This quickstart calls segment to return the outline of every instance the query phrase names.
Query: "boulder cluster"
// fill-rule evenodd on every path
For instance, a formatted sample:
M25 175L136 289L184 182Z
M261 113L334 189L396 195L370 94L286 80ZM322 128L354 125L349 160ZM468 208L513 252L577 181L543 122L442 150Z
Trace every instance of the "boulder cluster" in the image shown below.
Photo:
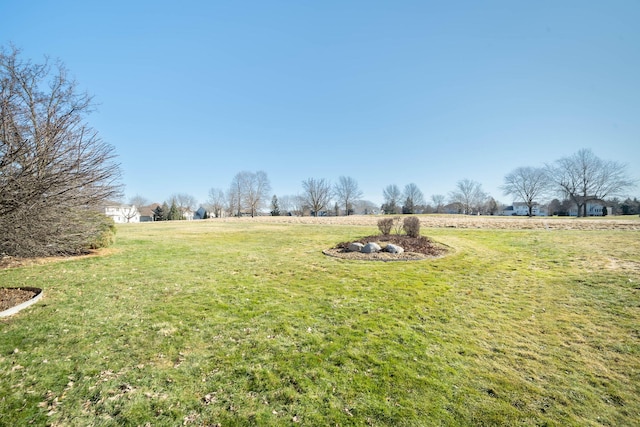
M379 244L374 242L370 242L365 244L357 242L353 242L348 245L347 250L351 252L358 252L368 254L376 253L382 251L394 254L401 254L405 251L403 248L397 245L393 244L386 244L383 249Z

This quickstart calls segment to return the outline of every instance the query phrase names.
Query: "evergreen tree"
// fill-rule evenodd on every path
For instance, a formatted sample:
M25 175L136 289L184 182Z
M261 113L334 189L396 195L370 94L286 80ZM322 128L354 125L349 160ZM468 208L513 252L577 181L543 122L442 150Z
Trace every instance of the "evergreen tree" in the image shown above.
M161 221L165 220L165 212L162 205L161 207L160 205L156 207L153 212L153 217L154 221Z
M280 216L281 214L279 207L279 205L278 200L276 195L274 195L272 199L271 206L272 207L271 211L271 215L274 216Z
M405 214L414 214L415 208L414 202L412 198L408 197L407 198L402 208L402 213Z
M164 221L168 220L169 218L169 210L170 210L169 206L165 201L162 206L162 216L161 220Z
M171 206L169 209L167 217L168 220L178 220L182 219L182 216L180 211L174 202L172 202Z

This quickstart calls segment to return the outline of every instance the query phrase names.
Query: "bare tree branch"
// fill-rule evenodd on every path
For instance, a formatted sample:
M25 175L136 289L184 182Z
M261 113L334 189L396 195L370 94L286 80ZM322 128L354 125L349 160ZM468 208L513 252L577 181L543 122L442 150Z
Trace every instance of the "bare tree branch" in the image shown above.
M120 170L113 148L100 139L97 132L87 125L85 118L92 108L92 98L85 93L78 93L76 83L68 77L68 72L60 62L51 67L49 62L34 64L20 59L18 49L0 49L0 227L4 232L0 240L0 252L22 255L43 255L57 253L74 253L80 250L95 230L96 218L87 212L109 199L118 197L120 193ZM48 226L41 226L44 219Z
M352 204L362 197L363 193L359 188L357 181L350 177L340 176L339 179L334 188L335 197L345 206L345 215L349 215L353 208Z
M635 185L634 181L628 177L625 164L613 161L605 161L597 157L590 149L582 149L571 156L562 158L556 161L554 165L547 166L548 173L559 191L578 206L578 216L587 216L587 203L591 201L603 200L607 197L619 195L626 189Z
M504 184L501 188L505 195L510 195L524 202L528 208L528 216L532 216L534 204L549 191L549 177L547 171L543 168L523 167L519 167L505 176L504 180Z
M318 179L310 178L302 182L303 190L303 195L305 203L311 208L313 215L317 217L320 212L328 206L331 196L331 184L323 179Z

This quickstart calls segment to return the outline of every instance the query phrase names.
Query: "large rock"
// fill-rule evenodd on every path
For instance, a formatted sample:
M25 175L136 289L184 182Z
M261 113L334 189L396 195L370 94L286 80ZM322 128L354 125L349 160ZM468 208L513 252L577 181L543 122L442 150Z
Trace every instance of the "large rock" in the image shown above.
M381 251L381 246L374 242L372 242L365 244L361 251L363 253L368 253L366 254L375 253Z
M385 251L394 254L402 254L404 251L405 250L401 247L397 245L393 244L389 244L385 247Z
M348 251L353 252L361 252L363 247L364 247L364 244L357 242L353 242L348 245Z

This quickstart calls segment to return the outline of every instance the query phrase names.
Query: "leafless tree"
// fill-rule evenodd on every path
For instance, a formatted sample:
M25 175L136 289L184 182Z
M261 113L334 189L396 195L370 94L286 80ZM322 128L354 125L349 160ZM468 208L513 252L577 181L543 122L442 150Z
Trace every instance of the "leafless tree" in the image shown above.
M410 183L405 186L403 194L404 199L403 209L403 213L408 214L412 214L416 212L418 206L424 205L424 197L422 192L419 188L415 183Z
M599 158L590 149L582 149L573 155L559 159L554 164L547 167L551 179L561 193L575 203L578 208L578 216L587 216L587 203L591 201L600 200L617 195L636 184L628 175L625 164L613 161L606 161Z
M79 93L75 82L61 62L51 63L47 58L41 65L22 60L16 47L9 50L0 47L0 231L0 253L24 256L79 253L83 251L104 225L104 216L95 216L96 209L107 201L120 197L120 170L113 147L104 142L85 121L92 108L92 97L85 93Z
M228 194L229 203L233 206L233 210L237 216L241 216L243 212L249 213L252 217L256 215L267 199L271 188L267 174L263 171L254 172L242 171L235 175L230 186Z
M130 204L132 205L123 205L121 211L127 223L131 222L132 219L140 215L140 212L138 208L135 204Z
M481 184L472 180L466 179L457 182L457 190L450 193L450 201L459 205L462 213L467 214L472 214L474 210L478 211L487 198L486 194L482 189Z
M227 192L227 201L230 215L241 216L244 209L243 202L243 191L246 186L245 181L247 172L242 172L235 175L233 179Z
M440 194L434 194L436 195L432 195L431 199L434 205L434 209L436 213L441 213L444 206L445 200L445 196Z
M384 204L382 205L382 209L385 214L395 214L400 213L400 201L402 194L398 186L394 184L390 184L383 191Z
M247 182L248 186L246 188L245 197L246 203L249 209L251 216L254 217L264 205L268 199L271 188L267 174L263 171L257 171L257 172L249 174Z
M197 200L191 195L184 193L174 193L170 198L170 204L175 204L179 211L182 218L186 220L188 213L194 211L197 204Z
M348 217L353 210L353 203L362 197L363 193L359 188L357 181L351 177L340 176L334 187L334 191L335 197L345 206L345 213Z
M548 174L546 169L542 168L526 167L519 167L514 170L505 176L504 180L504 184L501 188L503 191L504 195L510 195L524 202L528 208L528 217L532 216L533 207L537 201L548 192L550 183Z
M379 208L376 204L371 201L367 200L358 200L353 203L353 208L356 213L361 213L367 215L375 213Z
M290 196L284 196L280 205L289 207L286 210L290 212L296 216L304 216L304 211L310 211L310 209L306 202L305 197L300 194Z
M303 195L305 202L310 208L314 216L318 216L319 212L326 208L330 201L331 197L331 184L324 179L318 179L310 178L302 182L303 191Z
M144 197L138 194L137 194L129 199L129 204L137 207L138 209L149 204L148 200Z
M213 213L214 217L218 218L221 217L225 207L225 194L221 189L217 188L211 188L209 191L209 196L208 201L210 211Z

